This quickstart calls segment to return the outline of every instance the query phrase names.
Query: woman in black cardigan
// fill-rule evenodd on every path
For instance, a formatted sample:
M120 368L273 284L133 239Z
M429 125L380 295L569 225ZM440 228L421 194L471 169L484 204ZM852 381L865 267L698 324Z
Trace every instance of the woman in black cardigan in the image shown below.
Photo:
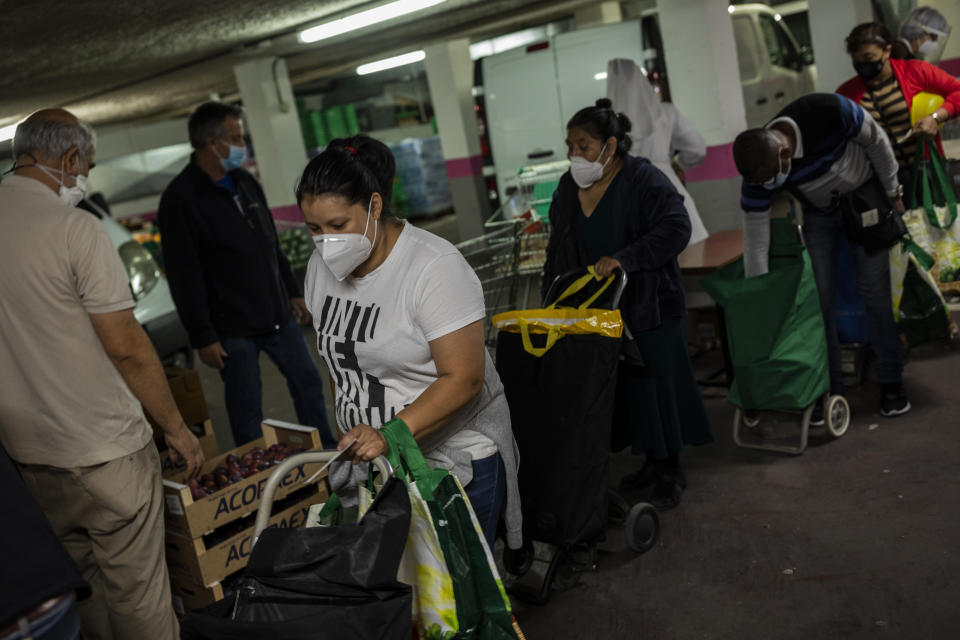
M681 197L667 178L645 159L628 156L630 123L627 117L612 110L610 100L602 99L575 114L567 126L567 147L572 169L561 178L550 208L551 235L547 250L544 289L560 274L593 264L598 275L607 276L621 268L629 277L620 306L624 319L639 348L646 365L642 368L622 366L618 376L615 449L631 444L634 454L647 456L640 470L623 478L621 487L633 490L653 488L649 501L662 510L677 506L686 483L677 458L684 444L705 444L714 439L687 353L684 291L676 257L686 245L692 228Z

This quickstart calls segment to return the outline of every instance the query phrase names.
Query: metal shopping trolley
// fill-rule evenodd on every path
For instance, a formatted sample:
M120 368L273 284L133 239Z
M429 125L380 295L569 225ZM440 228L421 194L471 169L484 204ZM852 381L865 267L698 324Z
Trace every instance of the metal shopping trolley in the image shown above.
M733 378L728 399L736 408L733 427L734 441L741 447L801 454L807 446L811 417L817 403L822 403L824 420L828 431L833 437L841 437L850 425L850 408L843 395L830 395L826 335L811 263L796 227L786 220L771 220L771 243L768 274L745 279L743 259L739 260L702 279L703 288L723 307L726 321L726 336L733 367ZM784 415L799 421L799 441L795 445L775 442L776 428ZM749 429L754 435L746 437L742 427Z
M565 160L520 168L511 196L484 224L486 234L461 243L457 247L477 274L483 287L486 311L484 331L487 346L493 348L496 342L496 333L489 320L497 313L535 305L539 300L549 232L548 212L552 197L561 176L569 167L569 162Z
M655 508L645 502L630 506L607 486L617 373L622 363L624 327L617 305L626 283L626 274L600 280L591 272L584 277L583 271L562 275L550 288L546 299L556 301L544 308L498 314L493 323L499 332L496 363L510 408L511 419L522 462L518 473L523 521L524 543L522 550L504 552L504 566L512 580L508 589L517 597L540 604L546 601L552 591L574 587L583 572L595 568L598 543L604 539L608 523L623 524L629 546L640 553L650 550L659 535L659 521Z

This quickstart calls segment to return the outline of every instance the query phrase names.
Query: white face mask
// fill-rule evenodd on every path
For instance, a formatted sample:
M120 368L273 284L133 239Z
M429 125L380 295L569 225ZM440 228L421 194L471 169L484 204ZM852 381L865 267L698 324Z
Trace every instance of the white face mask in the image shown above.
M373 243L365 236L370 222L372 207L372 196L368 206L366 223L363 233L322 234L313 238L316 248L324 262L337 281L342 281L366 260L372 251L373 244L376 240L378 228L375 220L375 230Z
M58 193L61 200L69 206L74 207L84 198L87 188L87 176L81 175L72 176L75 178L75 184L68 188L61 179L53 175L53 172L63 175L67 175L65 171L51 168L36 163L35 166L59 183L59 189Z
M925 59L938 50L938 43L929 38L919 45L916 54L919 58Z
M596 161L591 162L581 156L574 156L571 160L570 172L573 179L580 188L585 189L591 186L601 178L603 174L603 170L610 158L603 163ZM607 145L604 144L598 157L602 156Z

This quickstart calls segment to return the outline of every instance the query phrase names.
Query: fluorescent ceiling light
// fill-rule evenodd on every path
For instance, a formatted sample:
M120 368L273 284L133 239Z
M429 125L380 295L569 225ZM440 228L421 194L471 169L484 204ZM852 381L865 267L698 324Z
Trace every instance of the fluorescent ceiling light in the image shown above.
M312 43L389 20L439 4L447 0L397 0L384 5L310 28L301 32L299 38L303 43Z
M358 75L365 75L421 61L425 59L425 53L422 49L404 54L362 65L356 68Z
M606 72L595 73L594 78L596 80L603 80L607 79L608 75L607 72Z
M12 139L14 137L16 129L22 121L5 127L0 128L0 141L4 141Z

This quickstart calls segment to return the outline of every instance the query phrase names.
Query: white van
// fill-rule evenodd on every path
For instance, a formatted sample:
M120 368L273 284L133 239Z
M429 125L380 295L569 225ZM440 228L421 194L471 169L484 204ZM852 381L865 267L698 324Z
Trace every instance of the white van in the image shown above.
M644 12L642 19L559 33L547 41L482 58L483 108L500 199L504 203L517 184L517 173L521 166L565 160L565 122L580 108L606 94L606 63L613 58L631 58L651 72L651 79L663 87L661 37L654 12ZM748 127L760 126L791 101L816 89L816 72L810 50L800 47L780 16L766 4L730 5L738 53Z
M134 315L146 332L164 365L192 368L194 357L187 333L180 321L167 282L154 258L132 235L129 231L95 203L85 199L78 206L99 218L119 254L130 281L130 289L135 302Z
M811 52L799 45L780 14L766 5L759 4L729 5L736 45L747 123L747 127L759 127L771 119L784 107L796 98L816 90L816 70Z

